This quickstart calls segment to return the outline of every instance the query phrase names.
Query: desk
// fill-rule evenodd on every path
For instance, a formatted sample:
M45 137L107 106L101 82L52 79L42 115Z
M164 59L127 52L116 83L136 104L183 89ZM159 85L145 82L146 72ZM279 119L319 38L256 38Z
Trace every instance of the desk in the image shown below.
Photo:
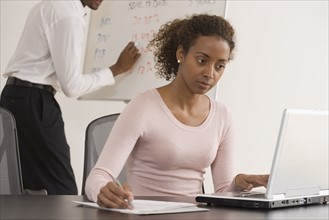
M319 205L287 208L283 209L269 210L260 210L239 208L221 207L210 207L210 211L206 212L184 213L157 215L133 215L107 211L96 209L94 208L82 207L72 202L73 200L82 201L88 201L84 196L56 196L52 195L44 196L39 196L24 195L20 196L0 196L0 202L1 206L0 211L0 219L41 219L45 220L50 219L54 219L58 220L63 219L144 219L195 219L199 220L206 219L255 219L304 219L329 219L329 205ZM170 201L189 202L194 202L194 198L182 197L136 197L139 199L144 199Z

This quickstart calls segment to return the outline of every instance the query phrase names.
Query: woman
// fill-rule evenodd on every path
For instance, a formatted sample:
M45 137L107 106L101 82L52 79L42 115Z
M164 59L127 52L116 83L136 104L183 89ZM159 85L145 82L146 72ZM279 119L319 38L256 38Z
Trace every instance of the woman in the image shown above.
M162 26L157 34L150 44L155 50L157 73L171 82L165 86L147 91L134 98L126 107L121 114L112 130L98 161L88 177L86 184L86 193L89 199L96 202L102 207L121 208L132 208L129 202L133 199L133 195L144 196L194 196L201 193L204 172L206 167L211 166L215 192L243 190L250 190L254 187L266 186L268 175L248 175L240 174L234 177L233 172L233 131L231 117L225 106L208 97L206 93L215 86L221 77L227 64L231 60L233 51L235 47L234 36L234 29L226 20L219 16L202 14L192 16L182 20L177 19ZM127 184L120 188L115 180L126 162L127 172Z

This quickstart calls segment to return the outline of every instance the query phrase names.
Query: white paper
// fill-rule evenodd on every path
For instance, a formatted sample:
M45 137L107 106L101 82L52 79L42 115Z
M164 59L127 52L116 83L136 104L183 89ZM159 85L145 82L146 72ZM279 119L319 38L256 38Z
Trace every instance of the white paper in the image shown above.
M191 203L177 202L160 201L146 200L134 200L133 199L132 204L134 207L134 209L125 209L105 208L101 207L96 203L90 202L72 201L79 204L85 206L96 208L104 210L119 212L123 213L134 214L144 215L151 214L156 214L175 213L190 212L209 211L209 209L196 207L196 204Z

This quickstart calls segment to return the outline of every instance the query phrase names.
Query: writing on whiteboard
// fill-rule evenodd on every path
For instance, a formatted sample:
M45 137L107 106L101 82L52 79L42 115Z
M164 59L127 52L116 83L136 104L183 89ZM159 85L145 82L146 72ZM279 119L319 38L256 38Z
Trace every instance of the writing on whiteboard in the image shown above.
M128 5L128 11L131 10L143 8L152 8L163 7L168 5L167 0L146 0L148 1L142 0L138 0L140 1L130 1Z
M215 4L216 2L216 0L189 0L189 4L190 2L189 6L193 6L196 5L198 7L202 7L206 5L208 5Z
M123 100L129 100L137 94L149 88L161 87L169 82L164 79L160 78L155 75L155 65L153 53L148 47L150 40L152 40L160 27L168 21L178 18L182 18L195 13L207 13L220 15L224 15L226 3L226 0L123 0L113 0L109 1L103 1L101 7L95 11L91 11L90 23L86 47L84 73L95 72L108 67L116 62L121 52L129 41L133 41L141 54L140 58L131 70L116 77L116 81L115 86L105 87L95 93L84 96L84 98L89 98Z

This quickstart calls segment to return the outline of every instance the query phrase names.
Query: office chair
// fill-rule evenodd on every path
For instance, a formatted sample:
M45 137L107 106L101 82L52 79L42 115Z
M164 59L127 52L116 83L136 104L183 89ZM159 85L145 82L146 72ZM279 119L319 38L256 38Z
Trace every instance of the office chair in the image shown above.
M19 195L23 193L23 186L21 172L18 143L16 125L15 119L10 111L0 106L0 172L0 195Z
M20 195L24 194L33 195L47 195L47 191L45 189L37 190L24 189L21 171L20 157L19 152L19 147L17 135L16 121L12 113L6 108L0 107L0 195Z
M86 129L85 138L85 145L84 166L82 186L82 195L86 194L84 190L85 186L85 182L91 170L94 166L97 161L102 150L116 120L120 114L119 113L103 116L92 121L88 125ZM121 182L126 182L125 166L121 172L118 178Z

